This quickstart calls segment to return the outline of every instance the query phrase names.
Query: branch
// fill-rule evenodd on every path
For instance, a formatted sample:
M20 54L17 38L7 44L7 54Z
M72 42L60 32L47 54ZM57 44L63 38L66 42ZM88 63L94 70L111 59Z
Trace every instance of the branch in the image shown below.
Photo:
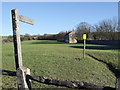
M37 76L27 75L27 79L28 78L35 81L46 84L51 85L62 86L70 88L74 88L85 89L90 89L88 90L93 89L91 90L98 88L101 90L114 90L116 89L111 87L101 86L97 85L85 82L80 81L82 82L74 81L60 80L51 79L46 77L41 76Z
M3 75L16 76L16 72L14 71L4 70L0 70L0 73Z

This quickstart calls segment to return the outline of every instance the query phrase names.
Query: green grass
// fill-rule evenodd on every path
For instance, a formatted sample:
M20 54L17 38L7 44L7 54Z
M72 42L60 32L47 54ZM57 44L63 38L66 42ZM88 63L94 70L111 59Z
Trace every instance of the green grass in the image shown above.
M83 81L95 84L108 86L115 87L116 78L112 72L106 67L106 65L100 62L95 60L89 56L87 54L85 59L83 59L83 55L82 44L67 44L55 41L45 40L36 40L32 41L26 41L22 42L22 48L23 62L24 66L30 68L31 70L31 74L34 75L43 76L48 77L53 79L68 80L79 81ZM117 62L117 57L118 53L117 48L114 48L110 46L100 45L94 45L90 44L89 47L91 46L95 46L87 49L86 52L100 59L104 60L109 63L112 63L116 68ZM2 69L5 70L15 71L14 53L13 44L11 43L7 43L9 44L4 44L2 47L2 65L3 65ZM3 75L3 86L1 87L8 88L16 88L17 86L17 84L16 77L7 76ZM51 87L55 87L57 86L47 85L43 84L32 81L32 87L35 88L45 87L47 88ZM99 48L102 47L106 47L107 49L103 48Z

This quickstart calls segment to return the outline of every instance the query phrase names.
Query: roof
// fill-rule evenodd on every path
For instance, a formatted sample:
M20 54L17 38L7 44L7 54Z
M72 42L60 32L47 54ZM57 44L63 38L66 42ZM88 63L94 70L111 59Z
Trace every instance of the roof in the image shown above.
M67 33L66 32L65 36L71 33L73 31L71 31Z

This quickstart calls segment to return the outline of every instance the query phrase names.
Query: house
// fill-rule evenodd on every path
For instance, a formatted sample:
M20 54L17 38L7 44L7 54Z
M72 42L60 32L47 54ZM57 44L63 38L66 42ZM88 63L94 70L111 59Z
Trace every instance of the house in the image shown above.
M31 39L36 40L38 40L38 38L39 37L35 36Z
M64 39L66 40L63 40L67 43L77 43L75 32L73 29L72 31L68 31L65 36Z

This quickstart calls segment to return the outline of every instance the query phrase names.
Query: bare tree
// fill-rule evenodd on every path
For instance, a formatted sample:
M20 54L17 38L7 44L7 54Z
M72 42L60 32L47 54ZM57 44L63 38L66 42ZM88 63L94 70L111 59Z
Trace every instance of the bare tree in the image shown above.
M101 23L100 21L98 25L95 25L96 31L95 35L96 33L96 39L101 40L117 40L118 36L117 33L118 35L117 31L118 33L118 28L117 30L118 25L117 21L119 21L115 18L111 19L105 20L102 20Z
M77 26L76 30L76 34L78 39L81 40L82 40L82 34L86 33L88 37L88 35L89 35L92 28L92 26L86 22L82 22Z

